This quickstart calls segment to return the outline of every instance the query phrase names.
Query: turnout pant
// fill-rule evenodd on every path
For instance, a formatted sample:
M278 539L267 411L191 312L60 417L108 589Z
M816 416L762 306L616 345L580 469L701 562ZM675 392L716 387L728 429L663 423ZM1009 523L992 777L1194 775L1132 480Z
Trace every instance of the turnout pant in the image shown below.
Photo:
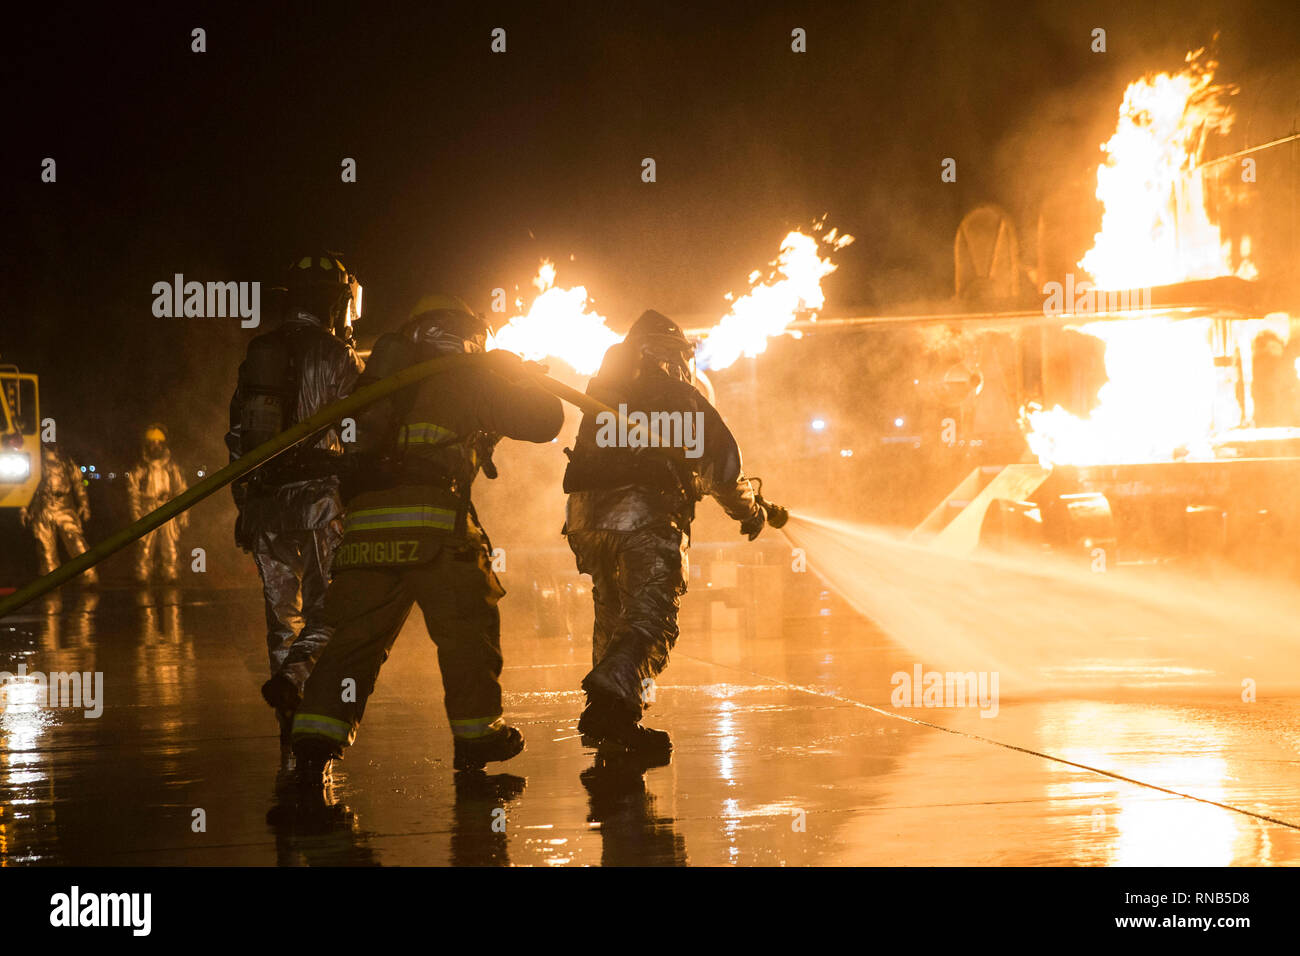
M381 667L414 604L419 604L430 636L437 646L446 707L454 737L467 738L487 737L503 727L499 601L504 594L485 549L455 549L444 546L429 562L401 567L361 567L336 571L326 596L325 619L335 630L311 673L293 723L293 742L311 738L326 742L337 757L353 742Z
M252 553L262 582L267 626L267 649L271 675L282 672L301 689L333 630L324 621L325 598L333 554L342 536L341 528L336 522L323 528L259 534Z
M60 565L58 549L60 539L70 559L86 552L86 543L80 517L73 511L67 508L47 509L32 522L32 532L38 544L38 560L41 575L48 574ZM84 571L84 577L88 582L96 579L95 568Z
M173 520L146 534L137 542L133 572L136 581L144 581L148 579L156 557L161 576L167 580L176 580L178 576L178 553L177 544L180 532L175 520Z
M677 621L681 595L686 592L687 536L667 527L633 531L587 530L569 532L568 539L580 572L592 575L595 618L593 633L593 668L581 684L586 692L598 691L618 698L639 721L645 709L649 682L667 667L670 652L680 635Z

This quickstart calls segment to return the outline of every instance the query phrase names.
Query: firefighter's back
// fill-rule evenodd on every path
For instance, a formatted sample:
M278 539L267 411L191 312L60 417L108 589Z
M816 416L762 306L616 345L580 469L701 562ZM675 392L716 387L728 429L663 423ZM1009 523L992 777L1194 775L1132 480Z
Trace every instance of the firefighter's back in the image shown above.
M557 435L564 419L559 400L535 386L514 381L521 363L501 352L453 357L457 367L422 382L358 418L357 441L348 447L358 458L347 470L345 537L334 567L418 564L430 560L443 545L475 548L487 540L472 508L472 485L499 437L545 443ZM364 380L390 374L419 360L419 353L394 343L380 343Z

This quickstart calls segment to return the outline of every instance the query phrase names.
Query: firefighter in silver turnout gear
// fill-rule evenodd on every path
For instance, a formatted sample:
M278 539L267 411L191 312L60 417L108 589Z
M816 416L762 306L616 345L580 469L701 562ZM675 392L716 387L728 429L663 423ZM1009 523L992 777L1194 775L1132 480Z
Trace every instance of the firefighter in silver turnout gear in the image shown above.
M381 667L414 605L419 604L429 634L437 646L446 709L454 740L454 769L472 770L516 756L524 747L523 735L504 721L500 675L503 667L498 602L505 592L491 566L490 544L473 508L470 491L479 470L494 478L490 455L499 437L538 443L551 442L564 423L561 402L534 383L519 357L503 351L484 352L488 326L462 300L438 293L421 299L403 330L378 340L362 383L388 376L419 362L439 358L460 364L360 411L356 444L349 444L345 471L346 535L337 555L324 613L336 630L306 684L292 727L300 784L318 789L330 763L353 742Z
M337 425L272 461L232 489L239 512L235 543L252 554L263 586L270 679L263 687L263 697L276 708L281 730L282 756L287 759L292 710L278 704L285 688L296 697L332 631L321 618L333 555L342 537L342 508L335 465L344 448ZM280 325L250 342L230 406L230 427L225 439L232 461L352 392L364 367L353 346L352 324L360 317L361 286L333 254L323 253L294 259L287 275L284 315Z
M82 525L91 518L88 496L80 468L71 457L60 451L54 442L42 445L42 476L29 506L20 510L20 521L30 529L37 543L40 575L46 575L59 566L59 541L70 559L84 553L87 548ZM93 567L82 573L83 582L94 584L97 580L97 571Z
M668 758L672 745L667 733L640 726L650 682L663 671L679 634L677 616L688 578L688 546L695 505L705 494L712 496L740 526L741 533L754 540L766 524L766 513L744 473L737 443L718 412L693 384L692 345L676 324L660 313L647 311L634 323L624 342L610 348L586 391L610 407L624 406L628 412L679 414L695 425L696 446L690 455L643 447L620 447L596 415L584 415L564 479L564 491L569 494L564 531L580 572L592 575L595 610L592 668L581 684L588 700L578 727L586 741Z
M141 459L126 473L129 510L133 522L186 491L187 484L180 469L173 459L168 445L166 427L160 423L153 423L146 428L142 440ZM143 536L137 543L133 569L134 580L142 583L148 581L156 563L160 578L168 582L178 581L178 555L177 544L180 534L188 524L188 514L183 512L175 518Z

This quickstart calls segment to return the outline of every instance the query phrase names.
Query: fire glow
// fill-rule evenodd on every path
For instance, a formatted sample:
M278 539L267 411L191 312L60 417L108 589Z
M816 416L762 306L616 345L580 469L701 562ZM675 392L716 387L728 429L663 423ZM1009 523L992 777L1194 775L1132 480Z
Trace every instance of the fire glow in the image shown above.
M765 351L769 337L784 333L795 320L802 317L814 318L825 303L820 281L838 268L828 256L850 244L854 238L833 228L823 236L824 218L812 227L812 236L798 230L789 232L782 241L777 259L769 263L769 271L755 270L749 275L749 291L734 301L730 311L704 334L697 353L700 368L717 369L726 368L742 356L753 357ZM533 283L540 292L524 313L515 315L494 335L490 347L511 350L528 360L559 359L583 376L596 373L606 349L623 338L608 327L606 318L595 310L584 285L565 289L556 285L556 267L544 260Z
M1098 167L1096 196L1104 205L1101 230L1095 237L1095 244L1079 263L1102 289L1140 288L1233 274L1229 251L1206 210L1202 176L1197 171L1209 134L1227 134L1232 128L1232 112L1228 99L1237 89L1212 83L1216 63L1197 50L1187 55L1187 67L1175 74L1161 73L1144 77L1126 88L1115 133L1102 147L1108 158Z
M562 360L580 374L590 375L596 372L606 350L622 338L608 327L605 317L589 308L589 297L585 287L561 288L556 286L556 267L551 261L544 260L533 282L539 292L525 314L512 317L495 335L493 347L515 352L526 360L537 361L550 357Z
M1099 321L1078 326L1075 330L1099 338L1106 344L1105 365L1108 380L1098 392L1098 405L1087 418L1076 417L1058 406L1050 411L1030 411L1027 439L1031 451L1044 465L1059 464L1085 465L1124 462L1168 461L1180 457L1204 458L1213 456L1209 441L1215 419L1216 373L1208 319L1177 320L1153 317L1121 321Z
M832 229L824 236L811 236L793 230L782 241L778 258L771 263L772 270L766 280L759 282L763 274L757 270L749 275L750 291L734 301L731 309L704 337L698 351L699 366L705 369L725 369L741 357L754 357L766 350L769 338L783 333L801 314L812 313L812 317L825 305L820 281L838 268L828 257L821 256L821 246L827 247L828 252L842 249L854 240L849 234L839 235ZM814 226L813 233L821 232L824 220Z
M1290 329L1285 315L1262 320L1176 319L1150 316L1083 323L1071 328L1105 342L1106 383L1098 392L1096 407L1084 418L1057 407L1047 411L1031 407L1023 414L1027 443L1042 464L1088 465L1212 458L1229 431L1235 439L1247 436L1254 410L1250 394L1253 339L1266 327L1286 343ZM1093 277L1098 290L1137 289L1226 276L1254 279L1248 240L1241 242L1239 264L1233 268L1233 251L1206 210L1203 175L1198 170L1208 136L1229 131L1233 114L1227 100L1237 89L1212 83L1217 63L1195 50L1181 72L1148 75L1127 86L1115 133L1102 147L1108 158L1098 167L1096 196L1104 205L1101 230L1079 265ZM1245 399L1237 400L1238 366Z

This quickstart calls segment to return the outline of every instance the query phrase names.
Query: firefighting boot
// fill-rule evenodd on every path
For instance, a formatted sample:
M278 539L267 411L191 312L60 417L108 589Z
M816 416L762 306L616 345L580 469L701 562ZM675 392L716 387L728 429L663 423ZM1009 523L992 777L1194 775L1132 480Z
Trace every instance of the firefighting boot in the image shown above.
M578 727L585 746L621 748L653 758L666 757L672 750L671 738L667 732L642 726L628 707L613 697L599 692L588 691L588 703L579 720Z
M487 762L510 760L525 749L525 742L521 733L515 728L507 725L495 733L486 737L471 739L456 737L454 743L454 770L459 771L481 770Z
M295 742L292 749L295 759L294 782L302 798L324 798L331 782L330 775L334 753L330 746L319 739L305 738Z

